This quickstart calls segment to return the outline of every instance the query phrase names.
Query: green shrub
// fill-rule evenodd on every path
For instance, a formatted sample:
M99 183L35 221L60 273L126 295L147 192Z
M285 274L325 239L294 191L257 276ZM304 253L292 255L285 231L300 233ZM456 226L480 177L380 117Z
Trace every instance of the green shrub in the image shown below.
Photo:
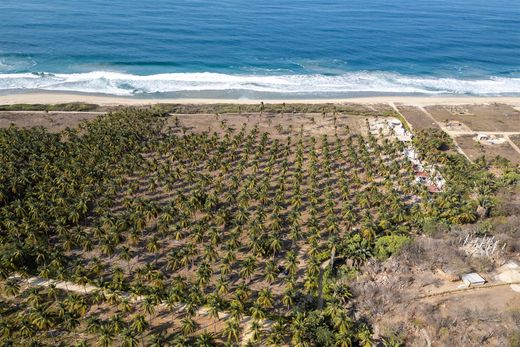
M426 218L422 221L421 225L423 233L429 236L435 237L436 236L440 234L444 233L448 230L448 226L444 223L436 220L432 218Z
M329 250L324 250L326 251L321 252L316 255L316 258L320 263L330 259L331 258L331 254Z
M387 236L383 236L378 238L375 244L375 256L379 259L383 260L398 252L403 246L407 244L410 240L409 236L397 235L389 235Z
M344 264L345 265L340 266L338 270L338 277L341 279L351 280L356 278L358 276L359 272L357 268L355 267Z
M511 347L520 347L520 331L515 331L517 332L513 332L509 337L509 342Z

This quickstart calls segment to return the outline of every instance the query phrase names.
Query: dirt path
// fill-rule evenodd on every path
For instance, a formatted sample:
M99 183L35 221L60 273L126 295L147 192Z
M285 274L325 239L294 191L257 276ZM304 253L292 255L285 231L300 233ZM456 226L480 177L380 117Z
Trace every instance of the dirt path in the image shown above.
M457 294L462 294L467 292L471 292L480 290L489 289L506 286L519 285L520 281L516 281L514 282L508 282L491 284L485 285L462 288L433 293L416 297L415 296L414 300L421 300L434 297L450 295Z
M505 138L509 144L510 144L513 149L515 149L520 155L520 148L511 140L509 136L505 136Z
M251 317L247 317L241 321L241 323L245 323L245 327L242 334L240 346L246 346L251 339L253 335L254 331L252 330L252 326L253 320ZM269 328L270 327L271 327L274 322L270 320L264 319L259 322L260 326L260 328L264 330Z
M79 285L72 282L64 281L58 281L50 279L45 279L40 277L36 277L24 278L19 275L15 275L10 277L14 279L19 279L24 282L31 286L49 287L53 286L59 289L67 291L74 292L81 294L89 294L100 290L100 288L90 285Z
M456 148L457 152L465 156L470 162L472 161L466 153L462 149L456 141L456 136L470 135L474 135L478 133L484 133L488 135L498 135L503 136L506 140L516 152L520 154L520 149L508 136L515 135L520 135L520 132L510 132L488 131L459 130L452 130L446 127L443 123L436 120L431 114L424 106L416 105L416 107L420 110L433 122L443 131L447 133L454 141ZM399 114L406 120L406 118L399 110L393 102L387 103Z
M432 122L433 122L439 126L439 128L448 133L449 133L445 126L436 120L435 119L428 110L424 109L426 108L422 106L418 106L418 108L432 120Z
M388 103L390 106L395 112L401 116L404 121L405 121L408 128L413 130L413 128L409 121L406 118L399 110L397 106L396 106L394 102L390 102Z
M488 135L502 135L506 137L506 136L515 135L520 135L520 132L498 132L478 131L457 130L449 130L444 127L444 131L452 135L475 135L480 133Z

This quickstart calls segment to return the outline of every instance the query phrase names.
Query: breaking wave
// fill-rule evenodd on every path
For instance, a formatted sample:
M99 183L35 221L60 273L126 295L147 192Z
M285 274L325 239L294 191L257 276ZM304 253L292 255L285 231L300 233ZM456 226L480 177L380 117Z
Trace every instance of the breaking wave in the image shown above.
M339 75L235 75L216 73L169 73L143 76L116 72L96 71L94 72L66 74L32 73L0 74L0 90L40 90L97 93L126 96L145 94L199 91L248 91L252 92L303 95L313 95L365 93L426 94L439 94L491 96L497 95L520 95L520 78L491 77L483 79L464 79L411 76L385 72L352 72Z

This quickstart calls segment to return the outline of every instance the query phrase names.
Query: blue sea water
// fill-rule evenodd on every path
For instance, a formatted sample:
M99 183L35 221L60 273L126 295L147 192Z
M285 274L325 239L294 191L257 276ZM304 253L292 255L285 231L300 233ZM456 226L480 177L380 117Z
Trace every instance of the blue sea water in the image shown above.
M262 97L332 97L387 94L520 95L520 2L515 0L188 0L0 0L0 92L40 89L135 96L172 96L249 98Z

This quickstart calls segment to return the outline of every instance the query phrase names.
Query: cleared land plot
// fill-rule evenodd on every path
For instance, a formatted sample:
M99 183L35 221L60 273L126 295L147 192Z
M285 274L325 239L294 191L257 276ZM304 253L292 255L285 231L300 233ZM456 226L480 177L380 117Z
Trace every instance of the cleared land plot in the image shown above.
M12 125L23 128L28 128L41 126L47 129L51 132L60 132L68 127L73 128L77 127L82 121L93 119L99 116L99 113L88 113L90 112L80 113L76 112L72 113L55 113L51 112L47 113L43 112L16 112L0 111L0 128L6 128Z
M414 106L404 105L396 105L399 111L406 119L410 123L414 130L433 129L439 129L439 126L424 112L419 108Z
M430 106L426 107L427 111L439 122L454 121L454 120L462 122L474 131L481 131L500 132L498 131L509 132L520 131L520 111L508 105L500 104L492 104L490 105L469 105L447 106Z
M507 142L502 144L492 145L487 145L479 143L473 139L476 135L468 135L456 136L454 139L461 148L472 161L483 155L488 159L492 159L498 156L504 157L514 163L520 163L520 154Z
M227 114L223 115L205 114L186 114L172 115L168 120L167 126L174 126L178 121L183 125L187 133L213 132L222 133L229 127L236 130L241 129L244 125L249 132L253 127L257 126L260 133L266 133L275 138L284 138L301 134L309 136L333 135L336 131L343 134L347 129L353 133L365 135L367 133L366 122L367 117L359 116L352 116L341 114L335 116L319 114L304 114L300 113L294 114L252 113L254 114Z

